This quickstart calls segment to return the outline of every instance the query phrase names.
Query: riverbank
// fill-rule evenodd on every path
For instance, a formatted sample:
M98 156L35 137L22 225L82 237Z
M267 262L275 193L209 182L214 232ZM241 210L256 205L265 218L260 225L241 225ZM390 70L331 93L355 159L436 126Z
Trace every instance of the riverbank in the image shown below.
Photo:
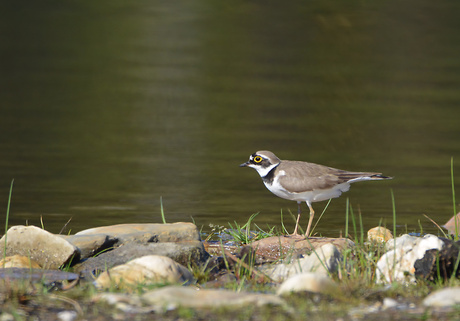
M394 239L388 230L380 227L370 233L367 240L356 238L294 237L251 231L239 228L227 231L225 241L203 241L198 228L190 223L168 224L127 224L95 228L66 236L52 234L33 226L12 226L0 241L2 262L0 299L2 320L25 320L34 318L40 320L147 320L153 317L158 320L240 320L306 320L417 320L421 319L454 320L460 315L460 285L458 269L458 242L433 235L416 236L402 235Z

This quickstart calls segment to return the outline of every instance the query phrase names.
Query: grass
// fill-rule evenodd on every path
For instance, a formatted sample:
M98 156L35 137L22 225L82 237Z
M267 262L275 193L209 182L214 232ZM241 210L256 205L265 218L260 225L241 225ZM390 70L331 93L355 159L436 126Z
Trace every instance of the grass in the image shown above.
M453 209L453 215L455 218L457 214L456 205L455 187L454 176L454 165L453 156L451 159L451 181L452 189ZM455 233L454 238L457 242L459 239L459 233L458 220L456 219L454 220L455 224Z
M256 224L253 224L253 221L259 213L256 213L251 215L247 222L243 225L239 225L235 220L234 223L235 224L229 223L228 224L230 228L222 231L226 234L230 235L237 244L249 244L250 242L277 235L281 235L276 231L276 227L271 227L267 232L261 228ZM251 230L251 224L255 225L256 231Z
M162 197L160 197L160 210L163 224L166 224L167 223L166 220L163 206Z
M3 259L5 259L7 251L7 234L9 219L10 208L11 202L14 179L11 182L8 200L7 207L5 222L5 234L4 232L5 238L3 252Z

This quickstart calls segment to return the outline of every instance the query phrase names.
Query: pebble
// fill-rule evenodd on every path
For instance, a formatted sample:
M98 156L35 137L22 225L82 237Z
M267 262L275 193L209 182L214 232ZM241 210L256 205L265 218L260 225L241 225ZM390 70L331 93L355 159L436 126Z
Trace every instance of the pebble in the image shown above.
M393 239L393 236L390 230L386 228L382 227L378 226L380 227L376 227L369 229L367 234L368 236L368 240L369 242L380 243L385 243L391 239Z
M38 263L32 260L28 257L23 256L19 255L12 255L14 256L10 256L3 258L5 259L0 260L0 268L25 268L36 269L40 269L41 267Z
M62 311L58 313L57 314L57 319L61 321L72 321L76 319L77 317L77 312L68 310L64 311Z
M133 290L133 287L140 284L182 284L190 283L194 281L193 275L188 269L167 257L154 255L150 255L135 259L125 264L117 266L99 275L95 282L96 286L103 288L108 288L115 286L129 290Z
M102 293L95 296L93 300L97 302L104 301L125 312L136 313L147 313L152 311L161 312L178 309L180 307L199 309L240 308L246 306L280 305L285 306L285 301L277 295L243 292L236 292L228 290L200 289L191 287L171 286L168 286L147 292L140 296L111 293Z
M441 308L450 307L460 304L460 287L450 287L452 288L447 288L435 291L426 297L423 301L423 305L430 307L437 307Z
M322 274L314 273L301 273L293 276L289 278L281 284L277 291L277 295L284 295L296 292L301 292L305 291L315 293L330 293L338 288L337 287L336 283L327 276Z
M386 297L388 298L384 298L382 304L382 309L393 309L398 307L399 305L399 304L396 300Z
M175 309L179 307L200 308L238 307L252 305L259 306L268 305L280 305L284 303L283 299L275 295L269 294L252 293L246 292L236 292L228 290L202 289L197 289L190 287L170 286L148 292L142 295L142 300L152 306L159 308Z
M6 312L1 312L0 310L0 321L15 321L15 317L11 314Z

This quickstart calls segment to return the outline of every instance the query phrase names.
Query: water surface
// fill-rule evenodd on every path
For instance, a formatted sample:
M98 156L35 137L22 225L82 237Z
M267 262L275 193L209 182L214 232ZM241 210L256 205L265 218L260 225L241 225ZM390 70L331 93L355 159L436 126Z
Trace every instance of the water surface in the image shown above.
M238 168L255 151L269 148L281 158L309 161L348 170L379 171L395 178L391 181L357 183L339 199L334 199L316 230L321 235L337 236L344 231L346 197L351 202L355 214L361 213L365 230L382 222L392 229L392 190L395 198L398 231L437 231L423 213L442 224L453 215L449 162L453 156L455 173L459 173L460 104L460 24L457 1L410 1L346 2L336 1L248 2L218 3L203 0L127 3L123 1L20 3L1 3L0 8L0 151L0 220L6 211L10 181L15 179L9 224L40 224L40 216L48 230L58 232L71 219L65 230L73 232L94 226L121 223L161 222L160 201L162 197L167 222L194 221L206 231L209 224L244 223L252 213L260 212L255 221L261 227L280 225L280 213L284 213L286 226L291 229L294 225L287 213L296 211L296 203L277 198L266 190L255 170ZM318 214L326 202L313 204Z

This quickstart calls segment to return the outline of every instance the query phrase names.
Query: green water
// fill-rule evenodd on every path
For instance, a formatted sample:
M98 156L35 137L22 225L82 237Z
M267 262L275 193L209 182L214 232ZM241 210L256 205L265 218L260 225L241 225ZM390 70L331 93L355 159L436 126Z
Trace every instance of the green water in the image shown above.
M456 179L460 184L460 25L458 1L358 1L222 2L198 1L95 1L1 2L0 10L0 220L6 211L10 181L15 180L9 224L40 224L40 216L48 230L58 233L70 218L65 233L101 225L131 222L161 222L160 201L162 196L167 221L193 221L207 231L209 224L244 223L252 213L261 212L254 221L262 227L280 224L280 213L296 212L296 203L277 198L266 190L255 170L237 167L257 150L270 149L283 159L304 160L353 171L378 171L395 178L391 181L357 183L339 199L334 199L316 230L323 235L338 236L344 230L346 197L350 199L355 214L361 213L365 230L382 222L392 228L391 189L395 196L399 232L424 230L438 233L423 213L443 224L453 215L449 164L453 156ZM326 202L313 204L318 214ZM294 225L289 216L284 223L291 229Z

